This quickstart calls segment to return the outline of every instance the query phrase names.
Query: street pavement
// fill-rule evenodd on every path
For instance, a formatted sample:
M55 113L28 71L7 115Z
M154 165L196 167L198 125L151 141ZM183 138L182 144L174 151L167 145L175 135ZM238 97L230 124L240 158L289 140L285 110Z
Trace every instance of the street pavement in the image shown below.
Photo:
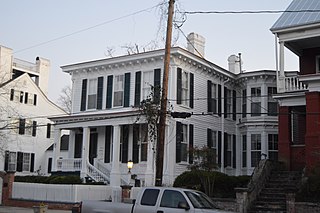
M14 207L0 206L0 213L34 213L33 209L31 208L26 208ZM49 209L45 212L50 213L70 213L73 211L69 210L70 211L64 210L57 210Z

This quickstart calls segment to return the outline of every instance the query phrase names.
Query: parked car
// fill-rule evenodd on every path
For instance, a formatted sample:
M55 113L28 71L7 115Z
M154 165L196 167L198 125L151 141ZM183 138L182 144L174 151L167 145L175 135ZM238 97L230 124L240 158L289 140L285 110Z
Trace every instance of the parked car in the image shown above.
M225 211L217 209L209 197L203 193L198 191L186 189L179 188L161 187L146 187L141 189L136 199L131 203L119 203L104 201L92 201L88 200L82 202L81 207L81 213L99 213L103 212L114 213L228 213Z

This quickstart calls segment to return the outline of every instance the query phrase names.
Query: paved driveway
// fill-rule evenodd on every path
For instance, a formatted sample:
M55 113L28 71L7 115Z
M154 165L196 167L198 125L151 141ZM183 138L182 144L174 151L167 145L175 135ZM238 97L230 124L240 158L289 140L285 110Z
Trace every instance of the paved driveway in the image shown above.
M28 208L12 207L0 206L0 213L34 213L33 209L32 208ZM56 210L48 209L47 213L71 213L71 209L70 211L62 210Z

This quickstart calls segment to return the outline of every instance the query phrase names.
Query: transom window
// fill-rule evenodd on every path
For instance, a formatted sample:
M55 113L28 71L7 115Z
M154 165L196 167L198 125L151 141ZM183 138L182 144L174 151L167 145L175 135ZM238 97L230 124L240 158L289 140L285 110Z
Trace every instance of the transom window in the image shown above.
M124 75L119 75L114 77L114 96L113 105L114 107L123 106L124 87Z

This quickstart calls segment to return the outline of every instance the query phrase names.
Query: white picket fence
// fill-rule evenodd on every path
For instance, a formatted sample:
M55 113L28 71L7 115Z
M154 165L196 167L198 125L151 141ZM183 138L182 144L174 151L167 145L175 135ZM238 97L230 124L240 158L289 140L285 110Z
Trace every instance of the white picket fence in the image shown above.
M120 187L116 189L112 187L104 185L70 185L48 184L27 183L15 182L14 181L13 185L12 198L15 199L33 200L40 201L63 202L72 203L79 202L83 200L107 200L111 199L114 201L120 201L121 191Z

